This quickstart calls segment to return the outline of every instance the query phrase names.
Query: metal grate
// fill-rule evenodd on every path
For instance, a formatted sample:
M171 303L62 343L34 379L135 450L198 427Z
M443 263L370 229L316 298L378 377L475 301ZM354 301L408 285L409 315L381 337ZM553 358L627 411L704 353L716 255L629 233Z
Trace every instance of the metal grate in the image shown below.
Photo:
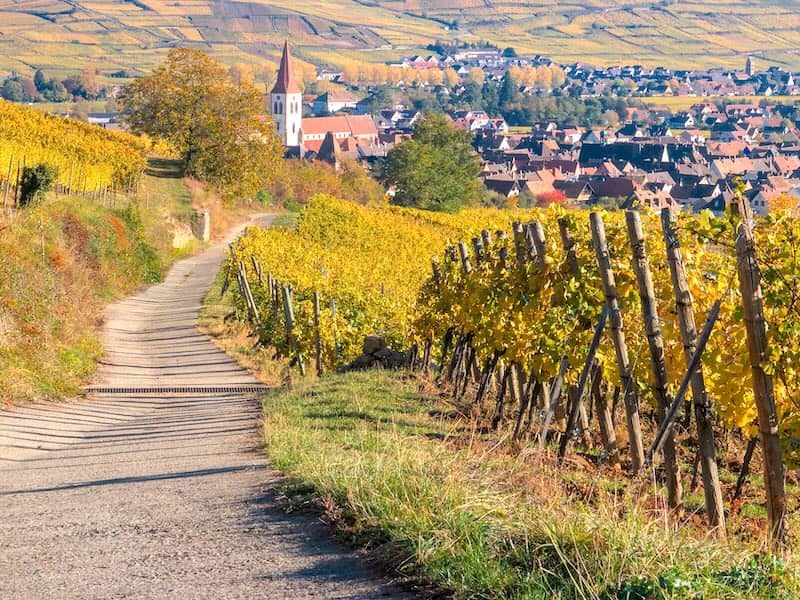
M202 395L225 394L256 394L263 393L269 390L271 386L255 384L245 384L241 385L211 385L159 386L114 387L110 386L91 386L84 388L84 392L88 394L169 394L193 394Z

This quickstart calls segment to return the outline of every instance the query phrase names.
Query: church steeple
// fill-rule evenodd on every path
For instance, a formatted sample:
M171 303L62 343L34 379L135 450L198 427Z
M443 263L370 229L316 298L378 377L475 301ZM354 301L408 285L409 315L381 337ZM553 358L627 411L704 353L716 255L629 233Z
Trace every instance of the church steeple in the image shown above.
M300 89L295 79L291 61L291 55L288 43L286 39L284 46L280 64L275 85L271 93L277 94L300 93Z
M301 142L302 112L302 95L300 87L294 76L288 42L287 40L284 44L283 52L275 84L271 92L270 97L273 118L277 133L286 147L298 147Z

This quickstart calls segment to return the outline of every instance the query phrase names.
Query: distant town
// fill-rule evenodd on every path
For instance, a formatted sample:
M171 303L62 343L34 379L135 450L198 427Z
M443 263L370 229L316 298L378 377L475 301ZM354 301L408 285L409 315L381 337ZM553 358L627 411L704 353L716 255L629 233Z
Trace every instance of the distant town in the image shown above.
M800 198L800 133L795 106L768 102L766 96L761 102L705 101L700 97L685 110L674 111L656 105L616 106L604 127L583 127L571 119L539 119L524 131L514 131L502 114L466 109L446 111L455 126L471 131L483 166L481 176L489 200L499 205L544 205L556 202L626 208L641 208L723 212L737 191L747 194L755 214L764 215L775 209L795 208ZM349 92L302 96L293 75L287 45L270 101L278 132L289 154L324 161L337 167L343 159L357 160L370 167L379 162L395 145L413 136L414 127L425 113L403 104L375 107L373 95L358 98ZM611 88L645 89L667 95L697 89L717 93L751 92L796 94L793 74L774 69L756 73L748 57L745 72L672 73L668 70L633 67L594 69L573 65L566 68L565 90L575 91L575 85L590 86L594 93ZM493 50L480 49L460 56L459 72L476 63L497 71L486 76L499 78L500 96L508 92L510 60L518 67L532 66ZM438 68L440 59L415 57L408 62L421 68ZM523 84L510 91L516 98L531 92ZM311 117L292 109L301 102ZM535 57L536 66L548 66L544 57Z
M265 103L289 156L327 162L338 168L342 160L356 161L373 170L396 145L412 137L415 125L429 112L445 112L456 127L470 130L483 165L481 179L486 189L486 202L502 205L534 206L555 202L603 206L723 212L736 190L745 192L756 214L764 215L775 209L797 208L800 196L800 118L792 97L800 95L799 75L774 66L757 69L758 58L746 57L740 70L671 70L664 67L623 66L595 67L585 64L555 65L547 56L518 56L514 48L430 46L431 55L412 56L390 65L357 65L341 71L318 69L315 81L300 81L287 43ZM79 117L107 128L121 127L114 100L123 86L99 86L95 73L87 70L60 83L38 71L30 82L16 73L2 82L3 97L15 101L108 99L107 111L86 112Z

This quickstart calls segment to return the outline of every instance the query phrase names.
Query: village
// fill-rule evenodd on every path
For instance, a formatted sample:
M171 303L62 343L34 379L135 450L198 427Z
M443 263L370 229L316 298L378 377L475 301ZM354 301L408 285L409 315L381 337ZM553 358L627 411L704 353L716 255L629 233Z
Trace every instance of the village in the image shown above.
M700 98L686 110L674 112L662 106L626 107L615 127L591 128L553 120L536 121L526 132L511 128L503 117L478 110L457 110L446 113L456 127L467 129L474 135L474 146L482 161L481 179L487 191L486 200L497 205L532 206L560 202L574 205L681 210L691 212L709 210L721 214L737 192L746 195L755 214L764 215L774 210L797 207L800 196L800 133L794 120L794 106L766 102L717 104ZM341 160L356 160L369 168L384 158L395 145L413 136L414 127L425 113L402 105L388 106L369 113L366 99L357 100L348 92L327 92L316 97L304 97L292 71L290 50L286 44L271 101L271 109L278 133L290 156L323 161L338 167ZM783 84L795 85L789 73ZM472 60L490 60L485 53ZM304 112L323 116L302 116Z

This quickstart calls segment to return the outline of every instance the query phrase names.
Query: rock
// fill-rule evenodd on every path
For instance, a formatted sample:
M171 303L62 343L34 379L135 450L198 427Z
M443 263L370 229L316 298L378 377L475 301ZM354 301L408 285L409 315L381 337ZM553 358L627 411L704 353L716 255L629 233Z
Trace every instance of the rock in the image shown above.
M385 341L382 337L375 335L370 335L365 337L362 348L362 353L365 355L371 355L386 349L387 345Z
M371 335L364 338L362 350L363 354L350 363L339 368L338 371L342 372L366 370L372 368L382 368L392 370L402 368L409 365L409 357L407 353L399 352L387 347L385 340L381 336Z
M377 359L382 367L386 369L398 369L407 366L409 361L409 358L406 353L398 352L389 348L385 348L372 354Z

